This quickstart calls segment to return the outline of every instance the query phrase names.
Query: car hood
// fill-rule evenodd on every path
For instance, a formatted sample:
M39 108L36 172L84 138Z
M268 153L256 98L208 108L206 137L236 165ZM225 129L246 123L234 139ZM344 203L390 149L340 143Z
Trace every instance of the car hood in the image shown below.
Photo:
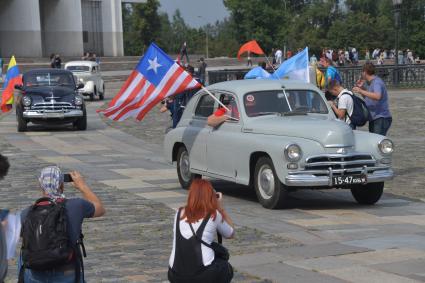
M30 87L25 89L25 95L31 96L34 103L49 102L55 101L56 102L67 102L72 103L75 97L75 90L68 87L61 87L57 86L53 87L48 87L45 86L41 87Z
M349 146L353 146L354 136L352 129L344 122L334 119L331 120L326 117L322 117L315 115L309 115L305 116L280 116L251 118L244 126L244 131L247 132L259 134L284 136L302 138L313 140L319 142L324 146L330 147L338 145Z

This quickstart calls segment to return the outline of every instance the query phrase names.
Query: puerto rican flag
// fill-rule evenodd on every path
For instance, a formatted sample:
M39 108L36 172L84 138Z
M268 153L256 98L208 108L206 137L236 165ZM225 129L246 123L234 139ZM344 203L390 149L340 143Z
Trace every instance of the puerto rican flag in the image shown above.
M171 59L164 51L159 48L156 44L152 43L145 54L118 93L109 104L107 109L101 110L97 110L110 119L117 121L122 121L128 118L133 117L140 121L154 106L165 98L182 92L189 89L200 88L201 84L197 81L178 64Z

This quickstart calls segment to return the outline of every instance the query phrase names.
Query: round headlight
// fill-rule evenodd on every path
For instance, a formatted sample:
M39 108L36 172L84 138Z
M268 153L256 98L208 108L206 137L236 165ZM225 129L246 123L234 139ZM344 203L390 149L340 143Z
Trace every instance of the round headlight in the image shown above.
M32 101L32 99L28 96L23 96L22 99L22 103L23 105L28 107L29 106L31 105Z
M75 99L75 105L82 105L83 103L83 98L79 96L76 96Z
M381 153L384 154L391 154L394 150L394 145L392 141L388 139L383 139L383 140L379 142L378 146Z
M84 79L83 78L79 78L79 82L83 83L84 85Z
M285 157L289 160L287 161L295 162L300 160L302 156L302 152L300 147L296 144L290 144L285 147Z

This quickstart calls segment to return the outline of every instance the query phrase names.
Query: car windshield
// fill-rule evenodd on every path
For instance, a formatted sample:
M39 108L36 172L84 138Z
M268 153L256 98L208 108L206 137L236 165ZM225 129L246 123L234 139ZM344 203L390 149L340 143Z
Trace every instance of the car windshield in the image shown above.
M53 72L55 73L47 72L38 72L36 73L28 74L24 76L24 83L25 87L44 86L61 86L75 88L75 84L72 73L62 72L64 73Z
M262 91L247 93L244 97L244 105L247 116L252 117L266 115L281 114L285 115L288 114L299 114L314 113L327 114L328 110L325 102L320 94L314 91L308 90L272 90L270 91Z
M66 69L73 72L88 72L90 71L90 67L88 66L67 66L67 68Z

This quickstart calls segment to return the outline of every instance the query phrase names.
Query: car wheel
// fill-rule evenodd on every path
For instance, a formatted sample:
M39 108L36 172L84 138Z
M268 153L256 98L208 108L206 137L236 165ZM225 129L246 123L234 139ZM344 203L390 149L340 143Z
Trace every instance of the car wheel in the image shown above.
M179 182L182 188L187 189L188 189L191 184L192 181L196 178L201 178L202 176L198 174L194 174L190 172L190 165L189 154L186 148L182 146L182 147L179 148L177 155L177 171Z
M73 123L74 127L78 130L86 130L87 128L87 116L85 108L84 107L83 113L83 117L79 118Z
M23 132L27 131L27 123L28 123L23 117L21 113L17 112L17 124L18 122L17 128L18 132Z
M105 88L104 84L103 86L103 91L101 92L99 92L99 100L104 100Z
M255 167L254 176L254 185L258 200L263 207L270 209L275 209L283 207L285 203L287 196L288 192L284 185L280 181L275 171L272 160L268 157L261 157L257 162Z
M368 205L372 205L379 201L383 193L384 186L384 182L380 182L378 183L372 183L365 185L360 185L355 187L351 189L351 192L354 198L359 204Z

